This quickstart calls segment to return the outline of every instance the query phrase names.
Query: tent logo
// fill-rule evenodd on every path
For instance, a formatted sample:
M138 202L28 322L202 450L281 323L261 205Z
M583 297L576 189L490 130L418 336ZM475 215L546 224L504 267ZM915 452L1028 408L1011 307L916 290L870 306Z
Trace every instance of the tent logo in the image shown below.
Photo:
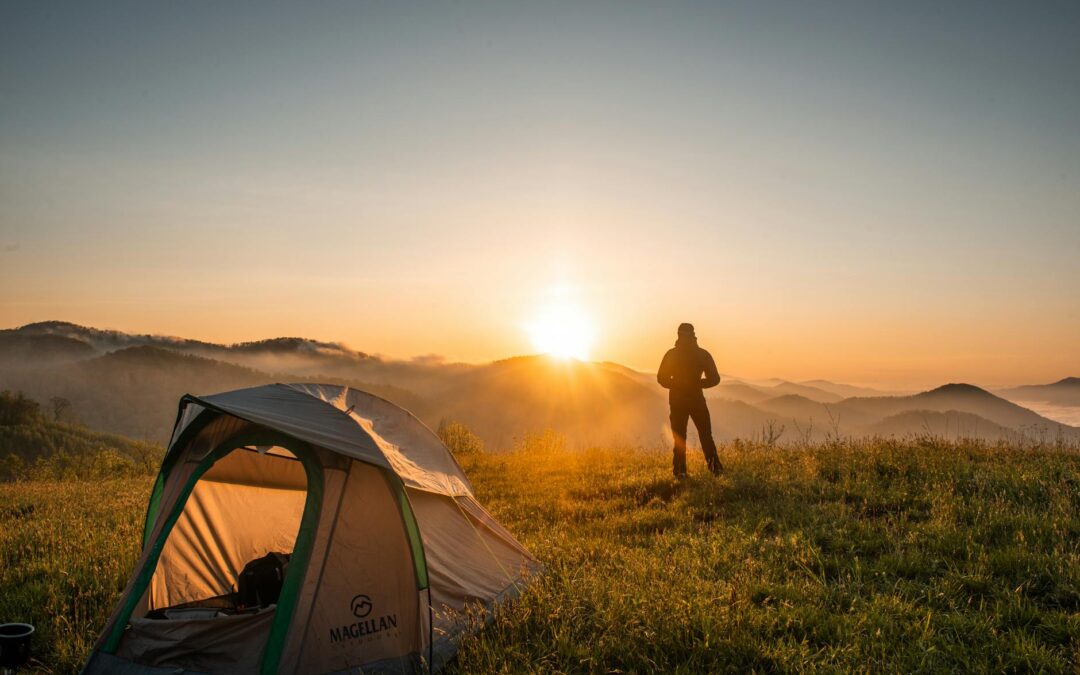
M368 596L361 594L354 596L351 602L351 611L354 616L361 619L367 617L371 612L373 608L372 602Z
M362 594L358 594L351 599L350 606L351 612L357 621L329 629L330 642L334 643L361 638L366 641L384 637L376 634L389 631L396 636L397 622L397 617L394 613L373 617L369 617L373 610L373 604L369 596Z

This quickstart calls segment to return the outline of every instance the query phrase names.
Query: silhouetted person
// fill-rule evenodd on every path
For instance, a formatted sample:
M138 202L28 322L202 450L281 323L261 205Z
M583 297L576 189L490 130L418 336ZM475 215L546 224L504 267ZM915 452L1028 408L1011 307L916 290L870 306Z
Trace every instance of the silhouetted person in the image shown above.
M667 351L657 373L658 384L669 390L670 422L674 438L673 469L676 477L683 477L687 475L686 454L686 437L689 419L693 419L709 469L715 475L722 470L712 435L710 414L702 390L715 386L721 381L714 361L709 352L698 346L693 325L684 322L678 328L678 338L673 349Z

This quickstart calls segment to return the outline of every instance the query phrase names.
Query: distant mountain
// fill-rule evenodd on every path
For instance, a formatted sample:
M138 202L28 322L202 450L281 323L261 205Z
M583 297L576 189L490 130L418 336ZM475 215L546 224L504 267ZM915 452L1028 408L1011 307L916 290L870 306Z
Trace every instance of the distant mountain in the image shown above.
M774 415L745 402L726 399L710 399L708 403L713 422L714 438L718 441L730 441L736 438L749 439L761 439L765 437L766 429L771 425L778 429L785 424ZM698 443L692 423L689 427L689 437L691 442ZM670 445L670 438L665 435L663 445ZM794 432L787 432L785 438L795 438Z
M771 389L777 395L796 395L821 403L831 403L839 401L844 397L818 387L784 381L773 386Z
M810 429L825 434L833 431L844 434L861 433L864 426L878 419L877 415L863 413L857 409L838 403L829 404L811 400L798 395L786 395L758 403L759 408L776 416L783 421L795 424L804 429Z
M0 335L15 335L31 338L61 338L86 344L96 351L105 352L137 346L153 346L177 351L218 353L229 352L244 354L296 354L334 356L355 359L373 358L366 354L348 349L339 343L322 342L306 338L294 337L283 337L225 345L177 337L147 334L131 334L113 330L99 329L62 321L47 321L28 324L18 328L0 331Z
M721 380L721 384L705 393L707 397L737 400L752 404L786 395L795 395L821 403L831 403L839 401L843 398L836 394L814 387L781 380L777 380L770 384L752 384L736 379Z
M561 360L543 356L527 356L496 361L450 378L448 388L433 398L421 417L433 422L437 417L463 422L495 447L506 447L525 434L553 429L582 444L607 444L625 442L653 444L663 437L666 415L666 401L658 392L631 377L605 365Z
M82 361L60 364L35 370L17 370L3 375L2 387L22 391L42 402L56 396L71 400L73 413L82 421L97 429L162 443L167 440L175 419L175 409L180 396L186 393L205 393L266 383L269 377L255 371L230 364L179 353L162 348L143 345L126 348Z
M755 405L760 409L777 416L789 418L816 418L820 421L828 419L830 414L827 405L796 394L787 394L765 400Z
M296 355L344 358L354 360L373 358L366 354L350 350L339 343L330 343L296 337L285 337L223 345L178 337L144 334L133 334L87 327L63 321L48 321L29 324L18 328L0 331L0 338L11 336L41 340L45 338L62 339L83 343L99 354L137 346L151 346L211 357L231 353L248 357L261 355L280 356Z
M1001 390L997 393L1010 400L1018 402L1038 402L1061 406L1080 407L1080 377L1068 377L1054 383L1042 385L1027 385Z
M48 334L38 335L30 335L0 330L0 364L11 366L18 366L22 364L30 364L53 363L83 359L95 355L95 350L91 345L81 340L65 336Z
M1058 423L972 385L952 384L911 396L853 397L830 403L824 403L793 394L755 401L752 406L755 411L766 415L778 425L784 425L786 437L820 439L832 433L855 436L886 435L958 434L994 440L1023 434L1056 433L1059 429L1066 438L1080 441L1080 429ZM739 424L720 417L713 425ZM760 426L761 416L756 416L755 425ZM737 415L747 415L744 411L731 411Z
M105 354L130 347L149 346L234 364L268 373L289 373L296 377L325 380L333 377L392 386L407 390L422 391L441 388L443 375L468 369L466 364L449 364L428 358L406 361L386 359L350 349L339 343L324 342L298 337L286 337L224 345L170 336L128 334L118 331L97 329L61 321L46 321L0 331L0 340L23 341L27 358L21 359L23 365L38 366L57 340L67 340L73 354L77 344L81 342L82 357ZM0 354L0 366L4 365L4 357ZM0 341L0 352L5 349Z
M1013 439L1019 435L1017 431L997 424L974 414L954 411L942 412L919 410L905 412L887 417L865 427L866 436L899 437L919 435L953 439L978 438L1003 439ZM913 433L913 429L920 430Z
M653 389L657 391L663 391L657 381L655 373L642 372L615 362L607 361L594 364L625 376L649 389Z
M722 380L718 386L706 391L707 398L714 398L745 402L750 404L754 404L775 397L772 393L737 380Z
M74 416L93 428L165 443L173 425L176 402L183 393L203 394L282 381L322 381L362 388L404 406L434 428L442 419L464 422L492 448L506 448L526 434L554 428L575 445L624 443L668 445L666 392L656 384L654 376L614 363L586 363L535 356L516 357L485 364L446 363L434 358L400 361L385 359L336 344L291 336L225 346L173 337L122 334L60 322L43 322L0 332L0 389L22 391L41 403L58 396L70 400ZM748 382L724 375L721 385L706 392L717 439L760 438L784 428L782 440L820 439L830 434L867 435L971 434L992 440L1019 433L1059 433L1080 441L1080 428L1060 424L971 384L952 384L911 396L841 396L866 389L819 380L797 383L780 380ZM1066 393L1078 385L1075 377L1038 389Z
M38 401L46 401L55 396L71 401L73 414L81 421L97 429L160 443L167 441L175 420L175 410L180 397L185 393L206 394L287 380L296 380L295 376L270 374L233 364L147 345L129 347L81 361L47 365L34 369L19 369L0 371L0 388L24 392ZM322 378L332 383L349 384L398 401L402 405L415 408L418 398L406 391L380 385L330 378Z
M798 384L813 387L836 395L842 398L879 396L888 395L895 395L895 393L866 387L855 386L847 384L837 383L821 379L805 381Z
M0 331L0 335L8 335L15 334L33 338L50 337L59 337L84 343L99 353L140 345L155 345L174 349L217 346L209 343L172 337L128 334L119 331L91 328L64 321L45 321L25 325L18 328Z
M856 411L869 415L876 415L882 418L911 410L923 410L941 412L956 411L974 414L1009 428L1036 427L1055 428L1058 424L1032 411L1010 402L974 385L959 383L953 383L911 396L854 398L845 400L841 405L842 409Z

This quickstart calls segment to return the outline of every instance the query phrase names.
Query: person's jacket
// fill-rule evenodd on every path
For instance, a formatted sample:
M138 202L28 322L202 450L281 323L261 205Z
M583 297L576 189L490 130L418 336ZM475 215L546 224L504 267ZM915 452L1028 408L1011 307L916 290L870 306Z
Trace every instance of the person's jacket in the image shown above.
M669 350L663 358L657 373L657 380L660 385L669 390L669 399L693 397L703 397L702 390L719 384L720 377L713 359L709 352L697 346L696 338L684 338L677 339L675 347Z

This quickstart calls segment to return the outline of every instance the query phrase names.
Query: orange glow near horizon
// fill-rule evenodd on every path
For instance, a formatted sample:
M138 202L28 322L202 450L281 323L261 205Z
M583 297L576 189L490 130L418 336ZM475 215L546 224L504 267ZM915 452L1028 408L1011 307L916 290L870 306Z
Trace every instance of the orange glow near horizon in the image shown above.
M139 20L113 20L92 3L74 3L58 15L45 3L17 3L1 23L0 114L0 329L49 320L228 344L291 336L341 344L374 356L479 364L540 351L654 371L682 321L691 322L723 374L747 380L830 380L889 389L918 389L955 381L989 386L1045 383L1080 374L1080 118L1074 72L1076 10L1038 11L998 2L969 23L964 9L950 10L965 31L904 2L884 16L863 6L700 2L661 12L649 3L501 3L498 11L479 11L469 3L342 3L319 13L297 4L265 9L254 22L236 3L139 3Z
M786 379L794 382L819 379L890 389L915 390L955 381L990 386L1046 383L1080 374L1075 341L1080 332L1080 317L1055 311L1051 303L1016 304L1008 316L988 311L956 316L942 308L920 307L915 311L871 301L862 307L814 303L815 286L790 285L739 287L741 271L730 264L712 274L719 292L709 293L660 278L618 275L616 269L565 265L573 283L551 284L553 257L529 261L478 283L419 283L397 288L382 282L363 295L350 295L328 288L288 289L284 280L263 289L252 287L241 277L219 275L212 293L199 289L179 296L160 283L111 284L113 301L98 300L109 291L86 283L66 285L62 301L49 297L49 286L24 290L18 304L4 301L11 288L0 285L0 329L53 319L135 334L160 334L226 344L290 336L344 344L350 348L394 360L433 355L448 362L481 363L538 352L583 360L616 362L644 372L653 372L682 320L694 323L702 346L712 353L722 374L747 380Z

